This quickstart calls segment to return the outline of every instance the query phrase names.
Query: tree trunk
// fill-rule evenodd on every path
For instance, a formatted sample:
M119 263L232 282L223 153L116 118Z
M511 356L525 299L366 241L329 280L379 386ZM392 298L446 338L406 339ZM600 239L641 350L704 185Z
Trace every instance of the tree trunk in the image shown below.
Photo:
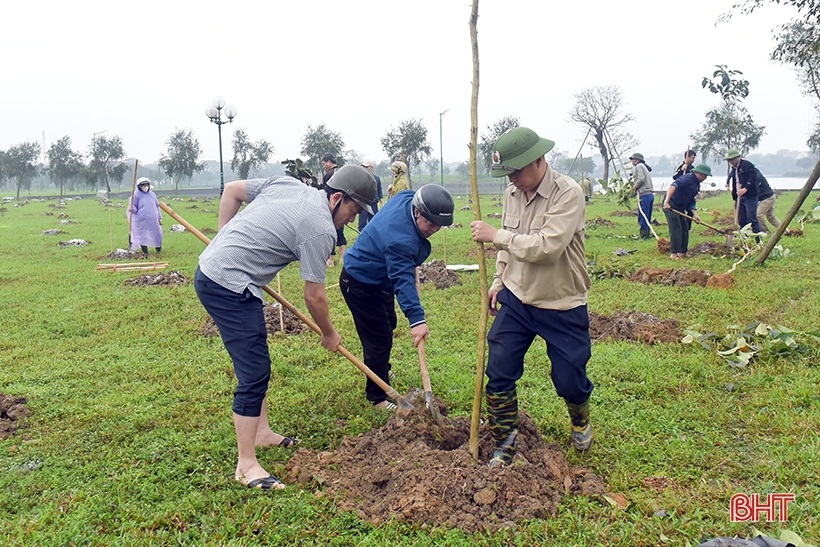
M603 179L608 185L609 179L609 166L610 160L609 156L608 149L604 141L604 135L602 130L595 128L595 137L602 157L603 167Z

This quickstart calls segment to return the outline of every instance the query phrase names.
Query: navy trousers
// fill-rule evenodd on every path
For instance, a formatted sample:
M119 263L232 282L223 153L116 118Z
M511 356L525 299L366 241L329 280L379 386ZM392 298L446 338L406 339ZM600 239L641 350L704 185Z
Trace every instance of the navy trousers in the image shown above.
M238 384L234 393L233 412L241 416L250 417L260 417L262 403L266 394L271 373L271 362L267 341L267 333L262 302L247 289L241 295L226 289L206 276L197 268L194 280L196 292L203 306L213 319L219 330L224 344L232 360Z
M586 305L563 311L542 309L524 304L510 291L505 288L498 295L498 301L502 306L496 317L488 335L489 358L486 373L488 380L486 391L496 393L514 390L524 371L524 356L537 335L545 339L547 352L552 365L551 379L558 396L573 404L582 404L588 400L594 387L586 373L586 365L591 356L591 344L589 332L589 317Z
M646 218L651 222L653 210L654 198L654 194L646 194L639 197L639 207L644 213L644 214L638 213L638 217L639 229L644 230L651 230ZM646 219L643 218L645 213Z
M748 197L745 195L740 197L740 200L738 214L738 223L741 228L750 223L751 223L753 232L755 233L759 233L763 231L757 219L758 195Z

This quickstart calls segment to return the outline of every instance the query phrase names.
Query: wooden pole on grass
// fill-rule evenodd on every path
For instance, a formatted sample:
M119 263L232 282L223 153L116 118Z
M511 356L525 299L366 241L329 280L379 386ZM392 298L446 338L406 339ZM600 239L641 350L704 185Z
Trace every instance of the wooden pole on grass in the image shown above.
M283 306L279 305L280 332L284 331L283 316ZM278 271L276 276L277 282L277 291L280 295L282 294L280 276Z
M133 209L134 199L137 177L138 160L135 160L131 196L129 204L129 216L128 239L128 250L130 250L132 241L131 240L131 234L133 215Z
M788 227L789 223L793 220L805 200L820 177L820 161L819 159L795 202L780 225L770 239L755 262L761 266L765 261L772 250Z
M487 275L485 260L485 251L483 242L476 242L478 254L480 289L481 297L477 346L477 358L474 396L469 445L471 455L474 460L478 460L479 450L479 429L483 387L489 302ZM473 71L471 102L471 119L469 152L471 188L474 216L474 220L482 220L477 179L477 151L478 119L477 114L479 83L479 59L477 30L478 8L478 0L473 0L471 14L469 22L471 43Z

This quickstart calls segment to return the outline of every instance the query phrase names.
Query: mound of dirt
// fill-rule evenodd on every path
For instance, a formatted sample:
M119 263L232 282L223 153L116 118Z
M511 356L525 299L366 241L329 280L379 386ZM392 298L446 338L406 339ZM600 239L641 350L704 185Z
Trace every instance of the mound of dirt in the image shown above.
M123 260L144 259L144 254L140 251L128 250L119 248L105 256L105 258L117 260Z
M312 330L287 308L282 308L282 320L280 324L279 310L280 306L278 302L274 302L264 305L263 310L268 336L280 335L284 329L284 334L291 335L299 335ZM219 331L212 318L209 315L204 324L200 327L200 331L206 336L219 336Z
M790 228L785 231L783 235L785 236L792 237L804 237L805 235L802 229L796 228Z
M437 260L419 266L419 279L421 283L433 283L436 289L444 289L462 284L458 275L454 272L447 270L446 265L443 261Z
M628 312L616 312L610 316L603 315L593 311L589 311L590 323L590 336L593 341L609 339L616 341L635 341L652 345L656 343L674 343L679 341L683 336L676 319L661 319L651 314L632 310Z
M502 218L502 217L501 213L490 213L486 215L485 218Z
M444 418L444 425L440 426L430 419L420 391L414 388L408 395L416 407L404 421L394 415L383 428L352 437L346 436L337 450L315 453L303 448L296 451L287 465L287 481L316 491L317 496L333 499L341 509L353 511L360 517L376 525L394 519L427 527L459 528L471 533L515 526L518 521L554 516L563 493L584 494L605 494L607 486L603 479L583 469L570 468L559 445L544 443L533 420L521 411L517 453L512 464L501 469L491 469L486 465L492 451L486 421L480 428L479 462L473 462L469 452L470 418Z
M217 232L215 229L208 227L201 229L200 232L207 235L216 234Z
M600 215L594 219L587 221L587 225L597 226L610 227L614 226L613 222L606 219L603 219Z
M646 284L660 283L666 285L674 285L680 287L684 287L694 285L705 287L711 275L708 271L689 269L684 269L678 270L667 268L644 267L639 270L628 277L629 281Z
M484 250L485 258L490 259L497 259L498 249L492 245L485 245ZM473 247L468 253L468 257L473 258L478 258L478 249Z
M638 215L637 210L629 211L621 210L617 210L610 213L611 218L612 217L634 217Z
M56 235L65 234L69 233L59 229L50 229L46 230L42 230L41 235Z
M26 417L32 415L31 411L27 407L27 399L24 397L15 397L7 395L0 391L0 440L6 439L14 435L17 430L26 426Z
M58 242L61 247L79 246L83 246L91 244L91 242L86 240L80 239L70 239L72 240Z
M134 278L126 280L124 284L132 286L145 286L168 285L178 285L187 283L188 279L175 269L167 273L158 273L142 274Z
M706 286L709 288L717 288L726 289L732 286L734 282L732 275L728 273L724 274L720 274L712 275L707 282Z
M666 254L670 252L671 248L671 244L669 239L663 238L662 237L657 239L656 245L657 249L660 254Z

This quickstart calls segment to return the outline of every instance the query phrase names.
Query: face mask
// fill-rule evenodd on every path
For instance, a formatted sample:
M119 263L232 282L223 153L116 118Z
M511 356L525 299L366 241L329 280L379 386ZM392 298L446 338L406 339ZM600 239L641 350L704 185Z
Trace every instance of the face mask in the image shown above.
M140 191L147 193L149 191L150 187L146 186L141 186L139 187Z

